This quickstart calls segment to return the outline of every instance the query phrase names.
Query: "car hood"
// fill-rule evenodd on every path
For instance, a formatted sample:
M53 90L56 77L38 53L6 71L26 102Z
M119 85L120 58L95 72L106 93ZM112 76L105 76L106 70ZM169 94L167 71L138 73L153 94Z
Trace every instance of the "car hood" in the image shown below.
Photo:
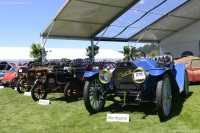
M2 79L2 81L4 80L8 81L6 80L10 80L15 77L16 73L17 72L9 72L7 73L6 73Z

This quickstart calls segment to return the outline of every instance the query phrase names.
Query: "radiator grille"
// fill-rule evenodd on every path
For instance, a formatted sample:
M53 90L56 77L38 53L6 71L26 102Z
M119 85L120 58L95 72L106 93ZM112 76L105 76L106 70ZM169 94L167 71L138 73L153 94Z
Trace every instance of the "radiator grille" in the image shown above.
M120 67L116 68L113 74L113 81L115 82L113 82L118 94L123 94L125 90L129 92L129 93L133 95L137 95L140 88L140 85L134 83L132 79L132 73L134 69L135 71L136 67L134 66L130 66L128 67Z
M35 71L28 71L27 74L28 81L33 82L36 80L35 75Z

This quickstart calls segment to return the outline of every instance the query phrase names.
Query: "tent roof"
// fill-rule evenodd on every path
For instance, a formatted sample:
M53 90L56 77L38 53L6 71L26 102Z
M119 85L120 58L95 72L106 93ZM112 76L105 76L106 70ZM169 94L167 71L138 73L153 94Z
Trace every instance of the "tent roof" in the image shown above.
M114 0L72 0L65 3L63 7L58 13L54 19L54 23L50 32L49 38L78 39L88 39L93 38L94 40L115 41L136 41L138 40L148 42L158 42L167 37L181 30L199 20L200 16L200 0L141 0L136 4L137 0ZM47 36L49 30L52 24L49 24L47 28L42 32L41 36Z
M54 18L53 20L41 34L43 36L47 36L50 29L51 31L48 38L56 38L75 39L89 39L94 37L108 25L121 15L123 13L133 6L134 4L138 2L138 0L85 0L67 0L64 4L63 6ZM52 23L53 25L51 29L51 27Z

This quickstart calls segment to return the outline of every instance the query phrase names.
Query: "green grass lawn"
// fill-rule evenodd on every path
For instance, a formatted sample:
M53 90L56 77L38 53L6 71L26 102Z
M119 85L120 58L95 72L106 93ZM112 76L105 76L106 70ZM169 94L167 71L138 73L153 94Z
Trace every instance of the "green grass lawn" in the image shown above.
M165 133L170 132L200 132L200 85L194 85L190 87L189 97L186 100L179 95L173 96L173 103L171 112L170 119L164 122L160 122L155 109L155 105L153 104L146 103L139 106L129 106L121 107L120 105L116 105L111 102L106 102L106 106L102 112L92 115L89 114L85 108L82 98L78 102L66 103L63 99L63 94L49 94L47 98L51 100L51 105L41 105L34 101L32 99L30 96L25 96L12 89L8 87L6 88L0 89L0 133L39 133L43 132L54 133L75 133L73 132L82 133L119 133L148 132L146 133L153 132ZM106 122L106 116L108 113L112 113L129 114L131 119L129 123L123 122Z

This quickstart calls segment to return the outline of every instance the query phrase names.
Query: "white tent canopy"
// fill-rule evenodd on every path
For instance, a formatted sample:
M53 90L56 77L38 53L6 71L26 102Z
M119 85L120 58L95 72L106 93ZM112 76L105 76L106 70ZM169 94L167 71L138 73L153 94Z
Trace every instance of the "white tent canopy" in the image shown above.
M57 59L66 58L70 59L81 58L88 58L88 56L86 56L86 49L69 49L53 48L48 48L44 49L47 51L51 51L52 52L47 52L47 54L46 58L49 59ZM123 54L113 50L107 49L99 49L99 53L95 56L95 61L104 61L102 60L109 61L115 61L122 60L124 56L123 55Z

